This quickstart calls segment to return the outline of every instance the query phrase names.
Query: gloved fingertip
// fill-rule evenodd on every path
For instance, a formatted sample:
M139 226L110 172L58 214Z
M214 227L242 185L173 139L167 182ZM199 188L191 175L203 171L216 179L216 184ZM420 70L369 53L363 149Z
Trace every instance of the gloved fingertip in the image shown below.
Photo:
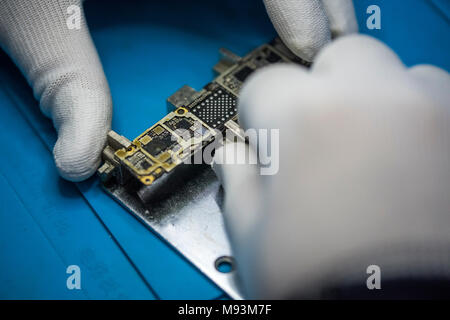
M101 160L101 154L106 141L106 134L104 140L100 137L91 144L89 143L74 145L74 141L66 136L60 137L55 145L53 152L56 167L61 177L72 182L79 182L87 179L93 175L100 164Z
M249 182L248 178L252 178L257 175L256 166L257 168L257 159L255 154L247 144L243 142L228 142L216 150L212 164L212 167L218 178L221 182L225 189Z
M59 157L55 154L55 161L56 167L60 176L66 180L73 182L78 182L83 181L91 177L95 172L97 168L100 164L100 159L93 161L95 162L88 161L90 162L82 161L83 162L78 161L74 162L70 160L62 160L58 159Z
M100 91L90 92L67 87L59 89L61 96L74 103L70 105L59 102L59 99L51 100L59 103L52 106L52 117L56 128L58 132L58 138L53 151L56 166L61 176L67 180L76 182L84 180L88 178L94 174L101 161L101 154L106 144L107 134L111 128L112 108L112 104L109 94L105 91Z
M249 146L242 142L231 142L216 150L212 167L222 184L225 191L224 214L225 223L233 242L238 243L242 243L249 235L249 231L255 226L259 216L258 204L261 196L261 183L257 165L248 160L248 154L253 152Z
M223 182L222 165L219 159L223 159L224 150L224 146L218 147L215 151L213 160L211 164L211 167L222 185Z
M322 41L319 39L304 38L296 37L292 37L289 35L280 34L280 36L287 47L296 55L304 60L309 61L307 62L312 62L319 51L324 46L332 40L330 39L323 39Z
M448 83L450 78L450 73L436 66L421 64L423 65L418 65L411 67L408 71L415 76L425 79L436 79L438 83L439 82Z
M229 170L230 171L229 165L232 165L237 156L240 158L243 156L238 152L236 155L235 151L236 147L242 147L242 143L234 143L226 142L224 145L216 149L215 152L213 161L211 165L213 170L220 181L226 189L226 185L225 176Z
M358 70L362 68L376 70L378 75L382 71L389 75L399 71L403 72L406 68L396 53L382 42L375 38L366 35L358 34L353 34L344 37L340 37L327 46L318 54L312 67L312 74L329 72L333 70L345 70L348 75L353 74L358 74Z
M298 56L303 59L312 62L315 56L321 48L331 41L331 33L329 28L328 21L320 1L302 1L280 0L264 0L265 5L269 16L276 30L287 47Z
M322 2L328 18L331 32L334 37L347 35L358 32L358 25L352 0L323 0Z

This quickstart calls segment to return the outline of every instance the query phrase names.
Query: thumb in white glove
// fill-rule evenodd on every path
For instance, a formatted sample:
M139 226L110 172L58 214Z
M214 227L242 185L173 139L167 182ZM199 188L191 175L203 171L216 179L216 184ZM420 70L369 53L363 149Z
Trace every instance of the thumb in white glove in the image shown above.
M353 5L352 0L264 0L265 5L269 16L275 28L285 44L296 54L300 57L308 61L312 61L317 52L334 37L358 32L358 28Z
M67 9L72 5L82 8L81 0L39 0L35 1L19 0L1 0L0 5L0 45L12 58L33 88L34 96L39 100L41 109L46 116L51 117L58 134L58 139L54 148L55 162L61 176L72 181L79 181L87 178L94 173L100 162L100 155L106 141L106 136L110 127L112 112L112 103L109 88L97 53L81 9L81 29L69 29L66 23L69 16Z
M360 36L348 36L335 41L319 54L311 70L292 65L280 65L266 68L252 75L242 89L239 104L239 122L245 128L279 129L280 171L272 176L260 176L260 167L253 165L213 165L225 189L224 217L245 291L250 298L281 298L293 295L305 298L319 298L328 290L356 284L366 290L367 267L374 264L381 268L382 292L387 292L386 280L450 279L450 103L450 74L431 66L421 66L407 69L393 52L383 44L371 38ZM222 160L224 154L233 154L235 145L229 144L216 152L215 158ZM248 152L258 149L251 143Z

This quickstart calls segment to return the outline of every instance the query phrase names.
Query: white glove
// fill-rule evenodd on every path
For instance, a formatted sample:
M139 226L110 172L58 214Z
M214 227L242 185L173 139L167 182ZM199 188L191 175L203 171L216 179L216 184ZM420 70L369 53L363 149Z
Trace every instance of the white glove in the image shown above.
M100 155L106 141L106 135L110 128L112 109L112 104L109 88L97 53L81 10L81 28L69 30L66 22L69 17L67 10L72 4L81 7L81 0L0 0L0 45L12 58L21 70L32 87L36 98L40 101L41 110L46 116L51 117L58 134L58 139L54 148L55 163L62 177L74 181L79 181L87 178L93 174L100 162Z
M367 267L374 264L381 268L381 289L388 279L450 279L450 75L443 70L430 66L405 67L394 53L379 41L363 36L348 36L335 41L319 54L311 70L292 65L279 65L266 68L252 75L242 90L239 105L239 121L244 128L280 129L280 169L276 175L261 176L259 165L213 165L225 189L225 221L247 298L276 298L291 297L318 298L343 285L357 284L366 289ZM232 155L236 144L230 144L216 151L215 160ZM256 152L255 146L250 144L250 152Z
M358 28L353 5L352 0L264 0L265 5L270 18L275 28L286 45L296 54L300 57L308 61L312 61L317 52L334 37L351 33L356 33Z

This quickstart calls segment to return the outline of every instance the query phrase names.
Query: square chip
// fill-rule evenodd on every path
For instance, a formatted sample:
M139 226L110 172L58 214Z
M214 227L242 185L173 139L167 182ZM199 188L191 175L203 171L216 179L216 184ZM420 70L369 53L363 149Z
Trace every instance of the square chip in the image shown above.
M234 77L240 81L243 82L247 79L249 75L255 71L255 70L247 66L246 66L239 71L234 74Z
M153 137L151 141L144 146L143 145L144 150L145 150L155 157L162 153L163 152L169 149L174 145L178 143L177 142L172 140L172 138L171 134L167 132L167 134L157 136Z
M224 124L224 123L236 115L237 109L236 105L237 101L234 95L230 94L228 91L221 87L216 89L203 100L198 102L198 104L192 107L191 112L210 127L220 129Z
M281 57L277 54L271 51L270 52L266 58L267 61L271 63L275 63L280 61L281 59Z

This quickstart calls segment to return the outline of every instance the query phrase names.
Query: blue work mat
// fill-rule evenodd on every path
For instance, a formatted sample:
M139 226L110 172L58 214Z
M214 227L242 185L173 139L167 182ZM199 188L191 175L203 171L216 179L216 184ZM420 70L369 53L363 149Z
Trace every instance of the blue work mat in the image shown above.
M51 122L42 115L30 89L18 70L4 53L0 53L0 142L3 149L0 164L0 298L7 299L215 299L224 297L222 291L218 288L102 191L96 178L78 184L70 183L59 178L54 167L51 151L56 138ZM276 36L260 0L229 0L102 1L91 0L85 3L87 19L111 88L114 104L113 130L132 139L166 114L165 99L185 83L199 89L213 78L211 67L218 61L218 49L224 46L241 55ZM383 40L396 51L407 65L431 63L450 71L450 2L446 0L388 0L356 0L355 4L361 31ZM374 3L382 8L382 29L370 31L366 27L366 8ZM66 286L66 268L70 265L79 265L82 272L82 290L68 290Z

